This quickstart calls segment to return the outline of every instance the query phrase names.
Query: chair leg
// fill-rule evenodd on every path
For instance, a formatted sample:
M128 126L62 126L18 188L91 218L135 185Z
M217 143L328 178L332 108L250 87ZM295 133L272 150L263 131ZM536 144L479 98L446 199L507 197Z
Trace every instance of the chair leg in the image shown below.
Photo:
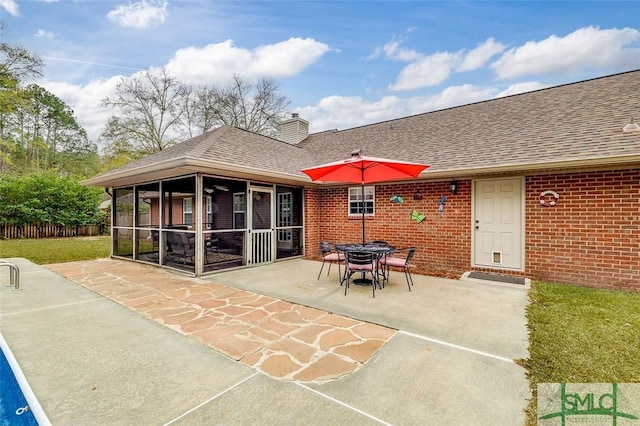
M325 261L323 260L321 268L317 278L318 281L319 279L321 274L325 263Z
M408 284L409 291L411 291L411 286L413 286L413 283L411 274L409 270L409 268L405 267L404 269L405 273L405 277L407 281L407 286Z
M340 286L342 286L348 278L347 279L348 270L345 264L345 271L343 275L342 273L339 277L340 282Z
M377 277L377 271L376 271L372 269L372 274L371 272L372 278L372 290L373 298L375 298L375 289L376 285L380 285L379 284Z

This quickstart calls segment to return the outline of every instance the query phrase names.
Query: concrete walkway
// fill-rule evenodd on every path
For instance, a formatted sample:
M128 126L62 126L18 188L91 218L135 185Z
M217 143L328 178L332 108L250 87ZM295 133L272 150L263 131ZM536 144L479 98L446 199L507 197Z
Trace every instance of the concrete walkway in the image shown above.
M6 287L8 275L0 275L0 324L5 337L53 424L417 424L522 424L529 391L525 373L512 359L527 357L527 335L524 312L527 301L526 289L416 276L413 292L408 291L402 274L394 274L390 283L372 299L370 289L352 286L346 297L337 282L337 270L315 281L321 263L294 259L263 267L225 272L206 279L188 278L145 265L108 259L42 267L15 258L21 269L21 292Z

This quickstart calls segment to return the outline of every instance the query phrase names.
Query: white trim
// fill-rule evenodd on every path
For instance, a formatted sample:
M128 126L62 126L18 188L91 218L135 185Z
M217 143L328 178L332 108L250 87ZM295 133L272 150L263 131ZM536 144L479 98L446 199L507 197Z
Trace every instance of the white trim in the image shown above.
M194 202L193 197L183 197L182 200L182 223L185 225L189 225L193 226L194 220L193 210L194 210L193 206ZM186 217L187 213L191 215L191 221L189 222L186 221ZM187 208L187 204L186 201L189 200L190 202L190 209L188 212Z
M376 189L375 185L364 185L364 194L362 191L362 186L352 186L348 188L347 199L347 213L348 217L357 218L362 218L362 212L355 213L351 213L351 202L352 204L351 194L352 190L362 193L362 196L364 203L365 217L374 217L375 215L376 207L375 203ZM372 204L372 213L366 213L366 203L369 202ZM372 191L372 197L370 201L365 198L365 194L367 194L368 190ZM356 203L361 201L353 201Z
M276 214L275 210L276 208L275 185L266 186L251 184L249 188L247 203L247 224L248 234L247 243L245 246L245 256L247 260L247 265L251 267L262 264L275 262L276 256ZM257 193L269 193L269 201L270 229L255 229L253 221L254 217L253 207L254 201L254 195ZM261 261L257 262L254 255L254 243L261 240L262 237L254 237L261 234L268 234L269 248L270 262ZM256 255L260 254L256 251Z

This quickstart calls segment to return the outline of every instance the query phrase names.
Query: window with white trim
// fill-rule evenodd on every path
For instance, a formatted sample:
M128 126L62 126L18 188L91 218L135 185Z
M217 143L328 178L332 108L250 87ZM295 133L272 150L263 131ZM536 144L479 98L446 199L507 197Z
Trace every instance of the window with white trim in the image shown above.
M205 197L206 220L206 229L212 229L213 227L213 197L209 195Z
M233 229L241 229L246 227L246 217L245 219L246 211L246 193L243 192L233 193Z
M349 215L362 215L362 186L349 188ZM375 209L375 186L364 186L364 212L366 216L373 216Z
M183 198L183 224L186 225L191 225L192 223L193 212L192 209L192 198Z
M291 209L292 205L292 192L287 192L283 193L278 193L278 227L288 227L292 225ZM290 230L279 229L278 234L278 242L287 242L291 241L292 235Z

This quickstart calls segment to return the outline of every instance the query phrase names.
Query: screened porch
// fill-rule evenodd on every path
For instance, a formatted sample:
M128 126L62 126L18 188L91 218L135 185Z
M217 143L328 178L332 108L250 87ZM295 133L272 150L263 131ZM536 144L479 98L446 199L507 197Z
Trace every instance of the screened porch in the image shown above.
M187 272L197 276L225 269L267 264L279 260L303 255L303 188L196 174L129 186L113 188L112 201L112 256L154 264Z

